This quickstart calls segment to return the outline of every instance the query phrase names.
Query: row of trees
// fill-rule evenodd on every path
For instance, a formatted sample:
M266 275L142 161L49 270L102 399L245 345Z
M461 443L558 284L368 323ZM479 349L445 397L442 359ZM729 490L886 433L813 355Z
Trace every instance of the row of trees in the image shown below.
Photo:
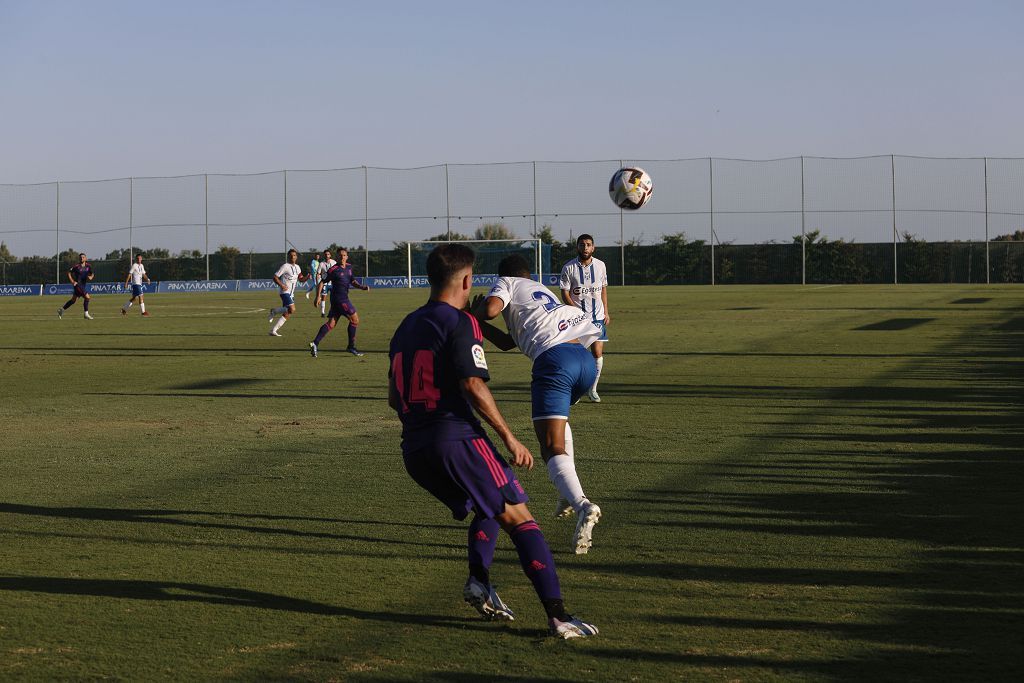
M790 243L767 243L751 245L721 244L713 248L703 240L691 240L682 232L663 235L659 244L648 245L636 240L626 243L624 264L620 244L598 246L597 256L608 263L612 282L620 282L623 266L628 284L694 284L711 282L713 259L715 283L800 283L805 268L808 283L873 283L893 281L893 244L830 240L816 230L803 236L795 235ZM953 242L927 242L905 232L896 248L899 282L985 282L985 243ZM208 257L198 249L174 253L162 248L145 249L116 249L92 261L100 282L124 279L132 253L142 254L153 277L170 280L206 279ZM0 242L0 264L3 284L50 282L55 274L55 257L62 272L78 261L78 249L69 249L53 257L14 257L4 243ZM223 244L208 256L210 279L260 278L278 267L282 255L247 253ZM995 238L988 251L991 280L1001 282L1024 282L1024 229ZM370 273L392 275L406 272L407 242L396 242L391 250L366 251L362 246L348 248L352 260L359 270L368 257ZM471 235L456 232L433 235L426 240L478 240L517 239L516 235L503 223L485 223ZM576 255L573 241L559 242L550 225L543 225L537 235L551 250L551 263L556 267ZM309 249L299 261L305 266L309 253L323 248ZM344 246L333 242L328 248L335 252Z

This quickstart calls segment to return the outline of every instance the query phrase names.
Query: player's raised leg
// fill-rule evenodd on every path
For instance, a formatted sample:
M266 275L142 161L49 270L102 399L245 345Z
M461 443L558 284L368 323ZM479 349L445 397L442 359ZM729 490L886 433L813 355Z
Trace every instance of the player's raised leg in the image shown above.
M577 516L577 524L572 543L575 554L586 554L592 546L592 532L601 515L600 507L590 501L584 492L576 470L574 455L569 453L566 444L566 430L571 434L566 420L559 418L534 420L535 431L541 447L542 456L546 464L549 477L559 494L561 499L565 500Z

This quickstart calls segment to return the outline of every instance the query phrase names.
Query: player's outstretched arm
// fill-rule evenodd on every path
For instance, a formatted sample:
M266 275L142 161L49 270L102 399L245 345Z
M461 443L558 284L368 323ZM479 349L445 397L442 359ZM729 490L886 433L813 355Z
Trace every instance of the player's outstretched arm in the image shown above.
M498 297L478 294L474 297L470 306L470 313L481 321L487 321L493 319L503 310L505 303Z
M508 450L514 465L533 469L533 455L512 433L499 410L484 380L478 377L470 377L461 380L460 387L462 394L469 402L472 407L496 432Z
M507 351L516 347L516 342L508 333L485 321L479 321L483 336L495 346L502 351Z

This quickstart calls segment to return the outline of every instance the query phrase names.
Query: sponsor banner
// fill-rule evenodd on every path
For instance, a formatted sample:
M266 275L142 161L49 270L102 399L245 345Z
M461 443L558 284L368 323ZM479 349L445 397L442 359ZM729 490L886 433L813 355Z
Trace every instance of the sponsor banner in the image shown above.
M37 296L42 294L43 285L4 285L0 286L0 296Z
M366 283L372 288L404 288L408 287L408 277L404 276L373 276L366 278L357 278L361 281ZM429 284L425 276L413 276L413 287L427 287Z
M125 287L123 282L93 282L87 284L85 288L87 293L91 295L108 294L120 294L125 295L130 294L130 287ZM61 283L59 284L48 284L43 286L43 294L50 295L71 296L74 290L74 286L69 283ZM156 283L147 286L149 291L156 291Z
M278 290L279 288L273 280L238 280L238 291L257 291Z
M161 281L156 291L160 293L179 293L202 292L234 292L238 291L238 280L212 280L210 281Z
M361 280L365 281L373 288L408 288L408 278L404 276L372 276ZM498 276L494 274L473 274L473 285L477 287L490 287L494 285ZM559 286L559 274L544 274L542 283L548 286ZM413 276L413 287L430 287L426 276ZM536 275L532 275L535 280Z

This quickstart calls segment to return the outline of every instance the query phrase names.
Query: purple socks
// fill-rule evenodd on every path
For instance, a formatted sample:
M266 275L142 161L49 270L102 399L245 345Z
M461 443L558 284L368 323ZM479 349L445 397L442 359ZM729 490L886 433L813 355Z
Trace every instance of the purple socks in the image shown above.
M534 585L535 590L542 601L561 600L561 592L552 554L543 534L535 521L531 520L519 525L512 530L511 537L519 556L524 572Z

